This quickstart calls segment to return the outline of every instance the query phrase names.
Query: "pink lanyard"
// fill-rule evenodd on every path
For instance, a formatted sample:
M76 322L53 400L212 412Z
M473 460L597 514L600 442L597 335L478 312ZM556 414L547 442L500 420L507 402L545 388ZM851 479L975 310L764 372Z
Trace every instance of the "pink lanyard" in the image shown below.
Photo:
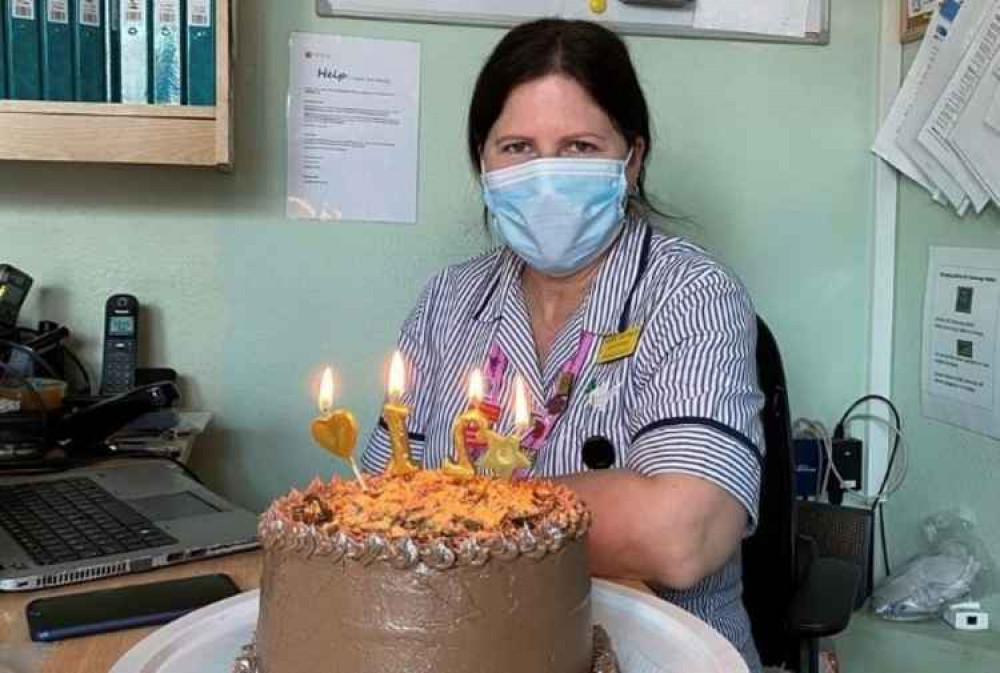
M595 337L591 333L583 332L574 354L564 365L558 377L555 393L540 411L532 410L532 428L522 440L522 446L534 464L538 455L545 446L554 427L569 405L569 401L589 353ZM480 407L493 423L500 417L500 404L506 372L510 360L497 343L491 346L486 368L486 399ZM485 447L469 445L474 459L478 459Z

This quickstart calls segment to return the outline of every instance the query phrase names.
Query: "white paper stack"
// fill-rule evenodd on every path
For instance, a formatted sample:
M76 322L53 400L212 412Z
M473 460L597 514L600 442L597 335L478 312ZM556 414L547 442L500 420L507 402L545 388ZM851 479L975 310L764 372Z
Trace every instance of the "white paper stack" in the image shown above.
M991 200L1000 205L1000 0L945 0L935 14L916 58L896 100L876 138L873 151L930 192L936 200L949 203L963 216L970 207L980 213Z

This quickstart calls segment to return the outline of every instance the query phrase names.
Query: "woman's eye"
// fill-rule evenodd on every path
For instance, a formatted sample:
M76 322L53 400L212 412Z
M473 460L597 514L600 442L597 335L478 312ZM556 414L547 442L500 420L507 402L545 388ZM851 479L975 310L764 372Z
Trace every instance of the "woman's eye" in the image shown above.
M595 152L598 148L594 144L584 141L573 141L568 147L569 152L575 154L587 154Z
M501 148L501 151L506 154L522 154L529 151L530 147L528 143L523 141L519 141L517 142L512 142L504 144Z

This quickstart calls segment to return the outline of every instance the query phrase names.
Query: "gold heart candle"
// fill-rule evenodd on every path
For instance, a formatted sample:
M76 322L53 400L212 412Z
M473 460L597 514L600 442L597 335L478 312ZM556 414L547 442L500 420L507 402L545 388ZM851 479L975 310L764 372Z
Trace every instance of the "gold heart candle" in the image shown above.
M348 409L333 409L334 385L332 370L328 366L323 373L318 403L321 415L311 423L311 434L316 443L334 455L348 462L362 488L366 488L364 479L357 465L354 455L359 433L357 420Z

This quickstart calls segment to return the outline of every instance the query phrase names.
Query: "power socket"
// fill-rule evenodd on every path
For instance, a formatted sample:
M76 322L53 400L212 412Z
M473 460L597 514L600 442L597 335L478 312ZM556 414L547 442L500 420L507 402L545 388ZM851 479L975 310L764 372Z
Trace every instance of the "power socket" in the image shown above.
M861 439L849 438L833 438L832 443L832 451L833 463L843 482L838 482L835 474L830 480L828 486L828 494L830 502L836 505L841 505L845 491L855 491L861 489L863 470L863 444Z
M978 602L968 602L949 606L942 615L943 620L956 630L971 631L981 631L989 629L989 614L983 610Z
M863 471L863 443L860 439L852 438L834 438L832 442L832 451L833 461L843 481L843 489L848 490L856 490L861 487Z

